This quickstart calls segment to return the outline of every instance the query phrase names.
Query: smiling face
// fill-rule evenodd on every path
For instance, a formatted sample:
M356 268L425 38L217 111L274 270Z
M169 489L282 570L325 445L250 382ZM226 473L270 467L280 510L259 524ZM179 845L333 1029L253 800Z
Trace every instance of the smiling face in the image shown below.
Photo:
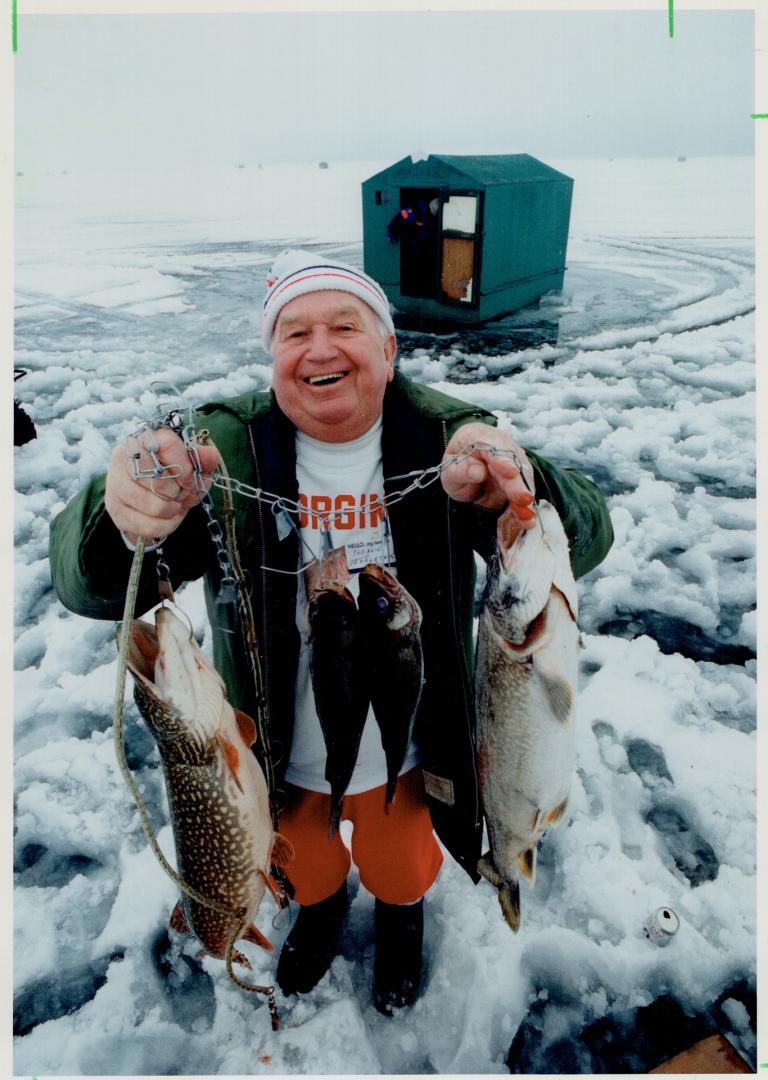
M286 304L280 312L275 327L272 346L274 364L273 387L280 408L302 432L327 442L343 442L357 438L370 429L380 414L386 386L393 379L396 342L393 334L382 336L376 315L368 305L350 293L334 290L322 290L300 296Z

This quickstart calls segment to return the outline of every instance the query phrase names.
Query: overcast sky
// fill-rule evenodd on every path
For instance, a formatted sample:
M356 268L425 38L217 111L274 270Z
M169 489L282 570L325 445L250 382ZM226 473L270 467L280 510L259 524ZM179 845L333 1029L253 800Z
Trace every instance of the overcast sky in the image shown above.
M675 38L667 36L666 4L656 12L267 13L204 15L27 15L20 18L16 74L16 169L152 168L265 161L335 159L393 160L412 152L526 152L545 157L751 154L753 150L753 15L748 12L676 12Z

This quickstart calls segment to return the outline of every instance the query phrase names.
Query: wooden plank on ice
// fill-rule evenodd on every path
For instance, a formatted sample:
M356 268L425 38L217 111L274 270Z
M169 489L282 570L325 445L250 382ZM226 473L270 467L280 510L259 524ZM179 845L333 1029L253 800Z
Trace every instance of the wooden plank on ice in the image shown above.
M679 1074L696 1073L707 1074L750 1073L754 1072L722 1035L716 1034L704 1039L650 1071L654 1073L675 1073Z

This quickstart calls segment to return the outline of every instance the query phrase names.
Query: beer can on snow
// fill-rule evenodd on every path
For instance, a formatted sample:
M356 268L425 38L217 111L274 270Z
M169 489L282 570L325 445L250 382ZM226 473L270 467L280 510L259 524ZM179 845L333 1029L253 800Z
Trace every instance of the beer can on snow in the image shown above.
M644 935L658 946L665 946L669 944L679 928L680 923L677 915L671 908L664 906L658 909L649 916L644 927Z

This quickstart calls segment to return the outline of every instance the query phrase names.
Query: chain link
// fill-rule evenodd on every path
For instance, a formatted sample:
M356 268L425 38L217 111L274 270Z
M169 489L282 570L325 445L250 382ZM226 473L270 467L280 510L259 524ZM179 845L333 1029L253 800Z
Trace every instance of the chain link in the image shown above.
M519 470L527 490L533 493L524 472L524 468L515 451L494 447L481 442L474 442L467 445L462 452L446 459L434 466L389 478L385 483L414 476L410 484L378 499L376 506L386 509L401 501L414 491L423 490L439 479L442 472L472 456L475 450L480 449L494 456L511 458ZM218 472L205 478L211 480L213 486L242 496L260 501L270 506L274 515L282 511L296 516L303 514L317 520L324 529L329 529L348 514L348 510L332 511L317 511L306 505L271 493L230 476L226 478Z
M216 555L222 574L223 598L234 597L235 581L229 561L221 527L215 516L213 501L205 483L224 491L258 501L270 507L275 518L282 513L289 515L293 529L300 515L307 515L317 521L322 530L330 530L348 511L318 511L302 503L266 491L220 471L209 474L204 473L199 455L198 439L190 406L186 424L179 409L170 409L166 414L159 409L157 418L141 422L136 432L129 439L135 440L137 447L140 434L167 426L181 437L191 461L199 500L207 518L207 526L216 550ZM510 458L519 470L526 489L534 496L524 465L514 450L496 447L482 441L475 441L464 447L462 451L433 466L388 478L385 483L412 478L409 484L380 498L377 505L385 510L401 501L414 491L423 490L438 480L443 472L472 456L477 449L493 456ZM140 449L131 453L135 479L177 477L181 471L179 466L163 466L157 458L156 446L145 446L153 461L153 469L139 470Z

